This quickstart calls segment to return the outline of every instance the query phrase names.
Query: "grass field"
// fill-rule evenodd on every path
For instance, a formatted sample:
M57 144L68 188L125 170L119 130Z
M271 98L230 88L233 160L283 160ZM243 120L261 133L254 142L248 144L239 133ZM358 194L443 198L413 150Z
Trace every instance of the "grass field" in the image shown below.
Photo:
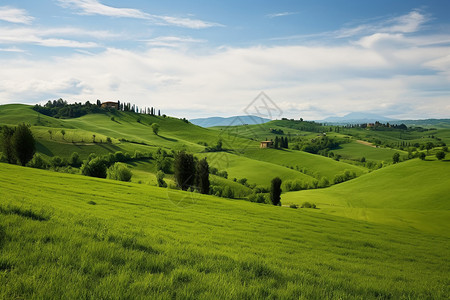
M306 201L315 203L319 208L321 213L333 214L373 222L412 227L438 234L449 236L448 229L450 217L450 203L449 199L450 189L450 161L422 161L415 159L381 169L347 182L325 189L310 191L291 192L282 195L283 204L293 203L300 204Z
M356 142L355 140L350 143L342 144L339 149L334 149L333 151L334 153L342 156L342 158L347 159L359 160L363 157L369 161L379 161L392 162L393 155L397 152L403 155L407 155L407 152L402 151L394 149L386 148L376 148Z
M289 150L285 149L281 150L271 149L256 149L258 150L249 149L243 154L246 156L254 159L268 162L294 168L295 169L304 169L308 175L315 175L316 178L325 177L332 181L335 175L342 173L346 170L349 170L356 173L358 176L366 172L366 169L341 162L336 161L332 159L317 155L315 155L301 151Z
M0 164L0 299L81 298L134 299L138 298L239 299L271 298L294 299L449 299L449 238L405 227L391 226L318 213L312 210L277 207L134 184L45 171Z

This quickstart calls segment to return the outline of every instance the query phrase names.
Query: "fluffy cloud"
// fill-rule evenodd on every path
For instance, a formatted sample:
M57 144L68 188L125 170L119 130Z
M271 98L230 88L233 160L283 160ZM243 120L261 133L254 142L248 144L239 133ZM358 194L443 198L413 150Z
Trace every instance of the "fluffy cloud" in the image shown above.
M33 17L28 15L27 11L20 9L8 6L1 6L0 9L0 20L6 21L7 22L23 24L31 24L34 19Z
M425 35L411 34L410 30L418 30L425 19L413 13L372 26L382 30L375 32L371 29L345 43L317 43L313 45L256 46L243 48L231 47L208 49L206 41L190 37L162 36L142 41L147 48L139 50L126 50L115 48L99 48L97 53L90 53L83 50L67 56L43 58L39 60L27 56L14 59L0 57L0 103L23 102L33 103L62 97L70 101L118 100L135 103L139 106L156 106L166 113L189 118L208 115L231 115L242 114L244 109L263 90L283 111L285 117L318 119L331 115L341 115L351 111L372 111L399 118L448 117L450 87L450 34ZM78 45L72 40L58 40L63 36L84 36L85 30L73 28L58 28L42 30L30 29L3 29L0 33L0 43L16 44L22 42L51 45L65 45L73 47L96 47L95 43ZM99 39L116 38L109 33L102 31L89 31L85 35Z

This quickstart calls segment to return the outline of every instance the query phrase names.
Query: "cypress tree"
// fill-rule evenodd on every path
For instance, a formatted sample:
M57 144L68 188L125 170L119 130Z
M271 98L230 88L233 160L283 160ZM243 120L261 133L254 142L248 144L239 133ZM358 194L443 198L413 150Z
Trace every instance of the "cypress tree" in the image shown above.
M278 177L276 177L271 181L270 198L273 205L281 205L281 201L280 203L281 197L281 191L282 193L281 186L282 180Z
M18 126L11 138L11 142L13 147L15 156L22 166L25 166L26 163L32 159L35 153L36 149L35 144L35 140L31 131L29 127L23 123Z
M209 192L210 185L209 176L209 166L205 157L197 163L197 175L196 179L197 183L196 184L201 194L208 194Z

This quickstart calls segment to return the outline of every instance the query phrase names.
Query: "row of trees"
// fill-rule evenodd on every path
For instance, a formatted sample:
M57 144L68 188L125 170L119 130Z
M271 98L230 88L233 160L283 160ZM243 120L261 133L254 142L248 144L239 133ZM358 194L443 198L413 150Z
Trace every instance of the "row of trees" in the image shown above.
M43 106L36 104L33 109L38 112L51 117L60 118L76 118L91 113L101 113L105 111L113 111L113 108L102 108L102 102L98 99L95 104L87 100L84 104L75 102L74 104L69 104L67 101L60 98L61 99L50 101L50 100ZM123 103L118 100L118 110L122 111L138 113L142 114L155 115L161 116L161 112L152 107L148 108L147 107L141 108L134 104L128 103Z

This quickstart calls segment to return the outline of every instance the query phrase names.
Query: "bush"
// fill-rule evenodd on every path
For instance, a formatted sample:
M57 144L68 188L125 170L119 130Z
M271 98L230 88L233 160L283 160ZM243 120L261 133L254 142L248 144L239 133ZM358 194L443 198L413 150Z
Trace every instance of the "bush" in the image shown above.
M167 185L165 181L164 180L165 174L161 170L156 173L156 175L157 183L158 187L167 187Z
M324 188L329 186L330 185L329 181L326 177L322 177L319 182L318 187L320 188Z
M421 160L425 160L426 156L427 155L423 152L420 152L418 156Z
M27 166L29 167L41 169L47 169L49 166L48 162L39 154L37 152L33 157L31 161L28 162Z
M316 207L316 205L314 204L312 204L308 202L304 202L303 204L302 202L301 208L311 208L315 209Z
M222 177L226 179L228 178L228 173L225 171L220 171L217 173L217 177L218 176ZM234 181L236 181L235 179Z
M288 207L296 209L298 208L298 205L294 204L290 204L290 206Z
M436 154L436 158L439 160L441 160L445 158L446 154L444 151L438 151Z
M82 164L82 160L80 158L79 154L77 152L73 152L69 160L69 164L73 167L79 168Z
M254 193L249 196L249 201L251 202L260 203L264 203L266 202L266 198L264 194L260 193Z
M53 168L63 167L64 166L68 164L62 159L62 158L58 156L54 156L53 158L52 156L50 163Z
M124 164L122 163L115 163L114 165L107 169L107 178L116 180L128 182L131 180L132 174L131 170Z
M133 156L133 159L139 159L143 158L144 155L143 155L141 151L137 150L136 150Z
M118 151L114 154L115 158L115 162L125 162L126 160L126 158L124 154L122 153L124 152Z
M232 190L229 186L227 186L223 189L222 193L222 197L233 199L234 198L234 194Z
M84 163L81 168L81 173L86 176L102 178L106 178L107 175L106 170L106 161L98 157L96 157L89 161L89 160Z

